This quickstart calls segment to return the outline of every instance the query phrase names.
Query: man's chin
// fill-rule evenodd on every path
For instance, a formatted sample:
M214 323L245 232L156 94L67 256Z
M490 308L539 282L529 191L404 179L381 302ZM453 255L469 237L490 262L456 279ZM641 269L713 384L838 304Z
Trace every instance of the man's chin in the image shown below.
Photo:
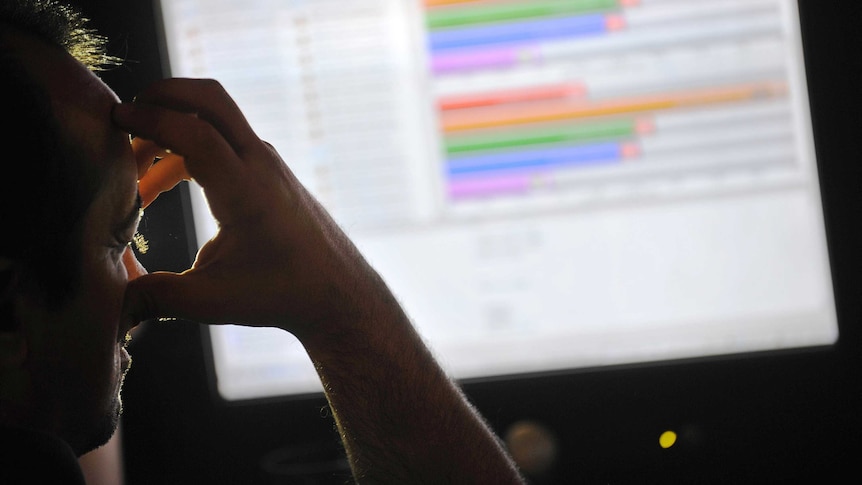
M111 407L111 411L105 414L102 418L87 429L78 429L76 435L79 439L71 440L69 443L75 453L79 457L104 445L110 440L118 428L122 411L122 402L118 395Z

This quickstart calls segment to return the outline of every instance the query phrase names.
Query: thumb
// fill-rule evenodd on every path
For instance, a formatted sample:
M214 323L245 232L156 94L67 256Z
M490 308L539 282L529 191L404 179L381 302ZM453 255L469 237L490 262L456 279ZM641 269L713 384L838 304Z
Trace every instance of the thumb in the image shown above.
M188 275L164 272L157 272L151 274L143 275L129 282L126 288L124 306L124 312L137 322L153 319L164 318L178 318L199 321L207 321L206 305L195 296L202 294L199 290L195 291L192 283L194 278Z

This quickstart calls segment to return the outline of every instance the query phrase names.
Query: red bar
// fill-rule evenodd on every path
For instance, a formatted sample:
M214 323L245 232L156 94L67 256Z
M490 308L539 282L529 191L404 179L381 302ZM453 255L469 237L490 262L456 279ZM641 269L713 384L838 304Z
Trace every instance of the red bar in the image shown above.
M560 85L509 90L475 95L453 96L443 98L438 101L438 108L443 111L490 106L521 102L571 98L583 98L586 94L586 88L581 84L566 84Z
M424 3L427 7L431 7L448 5L468 3L477 3L481 0L425 0Z
M606 29L610 32L617 32L622 30L626 28L626 19L621 15L607 15L605 19L605 23Z

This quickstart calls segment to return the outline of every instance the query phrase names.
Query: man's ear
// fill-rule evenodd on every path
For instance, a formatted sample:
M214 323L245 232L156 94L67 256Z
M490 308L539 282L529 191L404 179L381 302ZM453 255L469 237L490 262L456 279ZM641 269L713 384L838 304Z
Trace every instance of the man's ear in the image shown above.
M18 272L14 260L1 256L0 255L0 305L6 305L12 298L12 296L17 286L18 276ZM8 323L0 319L0 329L6 328L5 324Z
M0 330L0 419L2 419L7 406L25 406L29 398L31 388L29 374L24 364L27 356L27 344L22 329L10 330Z
M27 352L27 345L22 330L0 330L0 375L6 369L17 368L24 362Z
M0 274L3 274L7 272L12 270L14 266L14 260L1 256L0 257Z
M7 313L11 308L14 293L16 289L18 280L17 270L13 260L0 255L0 312L0 331L10 328L13 324L11 320L13 315Z
M14 303L18 281L17 268L13 261L7 258L0 257L0 372L10 368L19 366L25 358L27 345L23 332L19 327L14 310Z
M29 386L28 373L24 367L27 356L27 341L24 330L17 320L15 309L15 302L18 292L18 268L14 261L0 257L0 403L5 413L8 406L15 406L26 405Z

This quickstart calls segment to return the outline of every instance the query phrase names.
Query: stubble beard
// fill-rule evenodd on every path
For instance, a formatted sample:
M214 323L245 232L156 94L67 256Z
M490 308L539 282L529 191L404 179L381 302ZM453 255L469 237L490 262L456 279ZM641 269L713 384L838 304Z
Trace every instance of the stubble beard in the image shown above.
M117 392L113 394L111 400L107 409L98 420L91 428L79 430L78 436L88 437L77 445L71 444L77 456L80 456L96 449L104 445L112 438L119 426L121 416L123 412L123 404L121 394L123 383L130 366L130 362L121 373L117 386Z

